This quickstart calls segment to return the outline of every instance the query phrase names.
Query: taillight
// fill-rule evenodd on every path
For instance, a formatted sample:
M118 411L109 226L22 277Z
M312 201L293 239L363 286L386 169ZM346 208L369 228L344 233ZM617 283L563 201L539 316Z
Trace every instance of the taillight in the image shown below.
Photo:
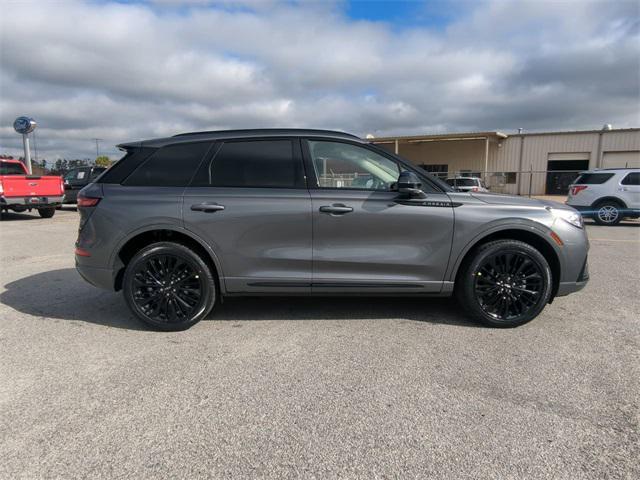
M3 189L3 185L1 179L0 181L0 195L4 193Z
M61 176L60 178L60 189L61 193L65 193L64 180Z
M92 207L96 206L99 202L101 198L95 197L90 197L82 195L78 195L77 200L77 206L80 207Z
M473 192L478 192L479 188L478 190L478 187L472 187L471 190Z
M571 187L571 195L574 196L578 194L579 192L588 188L586 185L578 185L580 186L575 186Z

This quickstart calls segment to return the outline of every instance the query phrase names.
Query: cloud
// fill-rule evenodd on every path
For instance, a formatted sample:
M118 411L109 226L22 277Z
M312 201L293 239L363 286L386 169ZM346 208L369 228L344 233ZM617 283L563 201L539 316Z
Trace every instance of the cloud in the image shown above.
M125 141L167 135L190 130L287 126L342 129L359 135L524 128L530 130L596 128L607 121L619 127L640 125L640 13L636 1L509 2L502 0L435 3L449 23L436 26L349 19L342 2L175 1L159 0L132 4L68 1L0 4L0 152L20 154L21 142L10 126L17 115L29 114L38 120L39 157L87 157L95 155L91 138L103 138L103 150L116 157L115 144ZM433 13L434 3L428 3L424 11Z

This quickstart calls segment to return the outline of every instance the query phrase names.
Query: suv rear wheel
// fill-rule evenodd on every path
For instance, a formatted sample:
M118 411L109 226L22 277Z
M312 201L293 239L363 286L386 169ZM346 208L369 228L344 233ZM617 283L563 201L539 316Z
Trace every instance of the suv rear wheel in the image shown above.
M200 256L186 246L171 242L160 242L149 245L138 252L127 265L124 276L123 291L127 304L140 320L160 330L173 331L187 329L205 317L212 309L216 300L216 285L211 270Z
M607 226L617 225L622 219L622 211L621 207L617 202L611 201L604 201L596 205L594 219L598 225L609 225Z
M542 254L532 246L523 242L514 240L497 240L480 246L463 267L456 286L456 295L459 301L472 317L488 326L497 327L515 327L531 321L540 313L548 302L551 294L552 276L548 263Z

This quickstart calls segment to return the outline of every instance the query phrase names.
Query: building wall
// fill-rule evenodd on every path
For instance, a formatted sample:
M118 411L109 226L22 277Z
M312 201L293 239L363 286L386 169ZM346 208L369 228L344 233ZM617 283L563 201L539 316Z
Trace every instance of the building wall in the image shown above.
M640 130L629 130L627 131L612 131L573 133L512 135L503 141L495 157L490 157L490 170L520 171L527 172L533 170L531 185L532 193L537 195L545 193L548 162L550 158L556 159L563 158L562 153L567 158L587 158L589 162L589 168L597 168L602 166L602 157L605 152L621 151L640 152ZM528 194L530 173L520 173L520 189L518 193L517 185L509 187L509 193ZM520 162L520 148L523 141L522 156ZM614 165L621 168L625 165Z
M540 195L545 193L549 160L588 159L590 168L598 168L603 166L602 159L607 152L633 152L629 155L618 155L619 159L640 158L640 129L625 130L527 134L513 134L504 139L491 138L489 146L488 176L484 179L494 191L527 195L531 186L531 195ZM417 165L426 164L430 165L447 164L451 175L463 170L484 172L485 139L475 140L440 140L410 143L399 142L399 154ZM516 183L510 184L501 183L507 176L500 173L517 172ZM393 152L395 147L394 142L379 145ZM626 165L614 165L621 168Z

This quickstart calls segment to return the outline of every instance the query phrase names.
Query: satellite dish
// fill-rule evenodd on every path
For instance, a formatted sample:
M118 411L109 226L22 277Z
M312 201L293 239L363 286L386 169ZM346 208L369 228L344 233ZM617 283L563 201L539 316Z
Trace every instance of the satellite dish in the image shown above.
M34 131L37 125L34 119L25 116L17 117L14 122L13 126L16 132L24 135L30 133Z

